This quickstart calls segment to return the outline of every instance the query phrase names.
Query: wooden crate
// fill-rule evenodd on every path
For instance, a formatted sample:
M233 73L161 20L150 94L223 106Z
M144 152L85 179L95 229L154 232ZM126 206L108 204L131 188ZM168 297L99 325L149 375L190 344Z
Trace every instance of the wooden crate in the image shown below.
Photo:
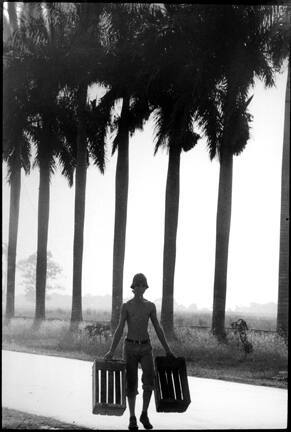
M185 359L182 357L172 358L168 356L164 357L155 357L155 400L157 412L185 412L191 401L187 376Z
M108 361L96 359L93 364L92 372L93 376L93 406L92 408L93 414L114 415L122 415L126 408L125 383L126 363L122 360L112 360Z

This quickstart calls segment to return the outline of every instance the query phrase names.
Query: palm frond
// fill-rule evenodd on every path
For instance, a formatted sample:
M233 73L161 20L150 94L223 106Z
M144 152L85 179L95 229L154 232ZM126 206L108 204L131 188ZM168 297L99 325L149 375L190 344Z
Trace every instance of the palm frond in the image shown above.
M133 98L132 102L130 105L128 116L128 123L129 131L131 135L137 130L142 130L146 121L147 121L152 111L152 109L149 105L148 101L146 97L142 97L138 96Z
M253 95L246 100L244 97L239 97L236 102L235 106L232 111L228 128L225 128L224 133L224 137L226 137L223 142L223 146L219 151L220 154L225 151L233 155L239 155L245 148L250 137L250 125L252 121L252 115L246 110L253 97Z
M63 155L64 157L70 154L72 159L76 159L77 147L77 137L78 133L77 126L77 110L76 93L71 89L65 88L62 93L58 96L56 113L57 123L58 123L57 127L59 138L59 147L61 152L65 149L67 149ZM62 157L62 152L59 156Z
M23 135L23 139L21 147L21 165L24 170L25 174L30 174L31 164L31 145L29 139L27 135L24 130Z
M106 99L103 99L102 107L98 106L96 100L90 102L90 105L88 106L86 118L86 131L88 144L89 154L92 158L95 165L97 165L101 172L104 173L106 157L105 152L105 139L107 131L108 122L110 122L110 114L112 106L114 102L111 98L112 95Z
M68 148L70 147L64 145L58 152L56 156L57 156L59 165L61 166L61 172L68 181L69 186L72 187L73 185L74 174L76 165L76 160L74 156L71 152L71 148Z
M102 174L104 174L106 163L106 158L105 145L103 144L102 146L97 144L94 140L90 140L89 143L89 153L93 160L93 162L99 169Z
M159 148L163 148L167 147L169 140L170 133L169 128L169 113L165 112L161 107L155 108L153 120L154 122L155 146L154 154L156 154Z
M222 127L222 117L216 104L211 101L209 104L201 105L197 114L197 121L198 125L202 130L206 137L207 141L207 146L209 151L209 155L211 160L215 157L217 149L221 141Z
M112 117L112 111L116 103L120 96L118 87L116 87L109 90L101 99L99 104L94 106L91 105L91 108L88 113L88 122L87 126L88 134L91 142L94 142L94 146L92 148L92 154L93 160L97 160L100 156L99 153L100 149L104 148L109 129L117 126ZM94 148L96 148L96 154L94 157Z

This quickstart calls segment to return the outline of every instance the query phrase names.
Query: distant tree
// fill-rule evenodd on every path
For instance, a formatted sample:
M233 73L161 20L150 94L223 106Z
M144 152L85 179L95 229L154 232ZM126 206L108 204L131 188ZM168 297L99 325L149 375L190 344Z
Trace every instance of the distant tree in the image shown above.
M27 258L19 261L18 264L18 268L22 275L22 285L25 289L25 295L27 299L33 303L35 302L36 292L36 269L37 255L38 254L34 253ZM60 290L64 288L62 286L58 285L57 281L59 277L62 273L62 269L58 263L55 260L54 262L52 253L49 250L47 253L47 289L51 291L52 290ZM47 295L47 299L49 298Z

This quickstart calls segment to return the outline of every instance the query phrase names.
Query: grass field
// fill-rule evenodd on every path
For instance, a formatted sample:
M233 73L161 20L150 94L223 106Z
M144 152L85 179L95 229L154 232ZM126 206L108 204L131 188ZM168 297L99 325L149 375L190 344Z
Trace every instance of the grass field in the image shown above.
M257 316L253 314L244 314L232 312L227 312L225 323L226 327L230 327L230 323L240 318L245 319L250 329L256 329L264 331L276 331L276 316L272 315L266 316ZM198 310L194 312L185 312L175 311L175 325L179 327L182 326L195 326L210 327L212 317L210 312ZM96 322L110 322L111 315L109 311L94 310L94 309L87 308L83 310L83 317L84 321ZM70 309L57 308L53 309L48 309L46 312L46 317L48 320L52 319L64 321L70 320L71 313ZM29 309L25 308L18 308L16 315L23 317L31 318L34 316L34 312L33 308ZM2 315L4 315L4 307L2 304ZM159 316L159 310L158 312L158 318Z
M287 388L287 373L288 349L285 343L276 333L266 332L259 333L252 330L248 330L248 340L253 344L253 353L246 355L237 335L228 329L227 336L227 344L218 343L216 339L207 328L193 328L184 325L176 328L177 339L169 344L176 356L184 356L187 362L187 371L189 375L266 385L275 386L283 388ZM4 349L39 353L91 360L97 357L102 358L109 348L111 343L111 335L107 339L102 336L90 336L85 328L88 322L81 323L77 332L69 332L69 320L53 319L45 321L39 330L32 330L32 318L13 318L8 326L3 324L2 345ZM164 351L151 326L149 330L154 356L164 355ZM120 343L115 352L115 358L122 358L122 343Z

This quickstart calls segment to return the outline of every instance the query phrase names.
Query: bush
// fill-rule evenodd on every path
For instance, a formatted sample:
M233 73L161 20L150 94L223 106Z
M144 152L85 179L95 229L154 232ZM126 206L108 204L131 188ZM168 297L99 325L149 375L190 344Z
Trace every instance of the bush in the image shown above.
M226 343L219 343L215 337L206 329L181 327L176 329L176 340L169 343L176 356L185 357L186 361L208 368L221 368L234 367L252 371L262 372L287 369L288 349L283 339L275 333L256 333L252 331L247 331L247 340L253 344L253 352L245 356L242 344L239 339L232 331L228 331ZM46 348L63 352L74 352L79 354L83 353L93 357L103 357L110 347L112 339L111 335L107 341L104 337L100 339L99 335L90 336L85 329L88 323L82 322L76 331L71 331L69 321L54 320L44 321L38 330L32 329L33 319L12 319L9 325L3 325L3 342L8 344L39 349ZM151 324L149 330L154 355L164 355L164 350ZM122 358L122 341L115 352L115 358Z

